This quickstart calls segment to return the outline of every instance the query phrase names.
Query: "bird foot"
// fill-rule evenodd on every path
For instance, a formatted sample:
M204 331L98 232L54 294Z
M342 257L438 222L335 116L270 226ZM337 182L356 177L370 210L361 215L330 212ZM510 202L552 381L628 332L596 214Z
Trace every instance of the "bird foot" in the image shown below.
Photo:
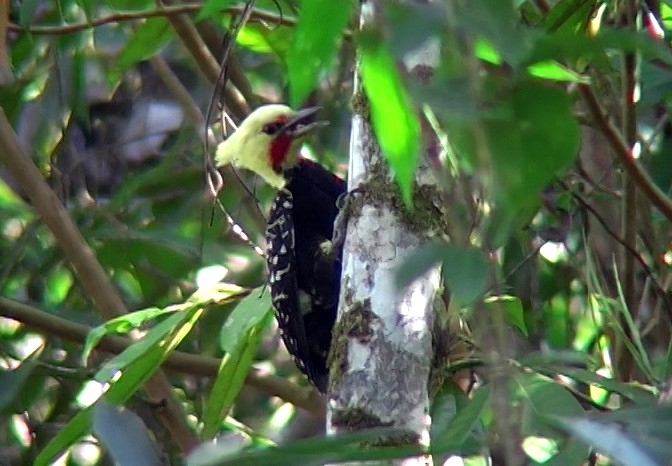
M332 241L322 243L323 253L328 256L334 255L343 245L346 236L347 222L352 212L354 196L364 192L364 188L360 186L350 191L344 193L339 196L336 201L336 205L339 211L334 223L333 237Z

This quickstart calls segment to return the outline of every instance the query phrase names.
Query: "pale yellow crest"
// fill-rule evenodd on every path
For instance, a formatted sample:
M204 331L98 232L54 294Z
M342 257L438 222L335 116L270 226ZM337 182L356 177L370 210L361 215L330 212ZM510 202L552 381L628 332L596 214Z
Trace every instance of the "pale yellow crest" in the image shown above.
M258 174L270 185L278 189L284 187L286 181L282 175L274 171L269 160L269 147L274 137L263 132L263 127L268 124L276 122L281 117L290 118L294 112L289 106L278 104L271 104L259 107L248 116L234 133L217 147L215 158L215 166L223 166L230 163L235 167L245 168ZM295 156L300 142L296 141L290 148L290 156Z

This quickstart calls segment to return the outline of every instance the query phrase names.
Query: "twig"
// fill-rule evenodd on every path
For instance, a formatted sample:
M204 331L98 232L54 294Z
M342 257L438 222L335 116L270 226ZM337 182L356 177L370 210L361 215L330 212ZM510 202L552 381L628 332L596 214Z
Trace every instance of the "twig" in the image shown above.
M534 0L534 2L533 2L537 8L542 14L546 14L550 11L550 7L549 6L546 2L545 0Z
M0 157L31 200L35 209L52 233L67 259L72 265L80 283L87 294L93 301L104 319L112 319L128 312L124 303L63 205L48 185L22 145L6 117L4 111L0 108ZM149 398L164 405L164 409L157 413L171 433L173 439L183 452L187 452L194 448L198 442L187 422L180 405L173 394L172 387L164 373L160 369L145 383L144 388Z
M619 132L609 120L590 87L585 84L579 84L578 88L581 95L592 115L597 125L607 139L613 150L616 156L638 187L642 192L668 221L672 222L672 202L655 184L636 161L626 143Z
M174 14L167 17L172 26L182 43L192 56L195 63L210 83L216 83L220 70L219 64L211 53L189 17L184 14ZM250 113L250 108L238 90L233 85L229 83L224 90L227 105L236 118L242 120L246 115ZM166 3L162 0L156 0L159 5Z
M27 326L38 330L46 334L60 337L80 344L84 342L91 328L59 317L19 302L0 297L0 315L16 320ZM317 416L322 416L324 412L324 404L319 395L312 389L298 387L281 378L271 375L263 375L256 369L246 375L245 383L271 396L276 396ZM164 368L187 374L206 377L213 377L217 374L220 364L220 359L208 357L177 351L173 351L163 363ZM118 336L106 336L98 344L96 348L110 353L119 354L135 342L131 339Z
M89 22L55 26L30 26L26 27L10 22L7 28L10 32L21 33L29 33L35 35L65 35L74 33L108 24L160 17L169 17L181 14L198 13L204 6L200 3L172 5L160 5L154 10L120 12L95 19ZM294 26L296 22L295 18L290 18L267 11L255 9L250 19L257 22L265 22L287 26ZM223 9L224 13L241 14L244 6L231 6Z
M665 288L658 280L653 271L635 248L627 243L614 231L611 228L601 215L596 210L593 206L580 195L572 190L563 180L558 182L583 208L590 212L606 232L610 236L624 248L640 265L650 280L663 302L668 316L672 321L672 304L666 293Z
M200 137L205 138L205 119L203 115L187 89L183 85L175 75L168 65L165 60L159 57L153 57L150 62L157 75L164 83L185 111L187 117L196 130ZM260 210L254 198L245 187L236 175L231 167L227 166L220 169L227 188L233 191L237 199L240 199L244 210L257 232L264 232L266 227L266 220ZM212 141L211 146L215 146L215 141Z
M253 91L250 83L242 69L240 63L237 59L236 55L232 53L228 58L229 76L230 80L243 96L251 108L258 106L259 99ZM220 35L217 29L211 21L203 21L195 24L198 32L208 47L212 55L221 62L224 49Z
M636 88L637 84L636 69L637 56L631 52L622 56L622 85L620 102L622 107L622 130L627 146L632 149L637 144L636 101ZM637 237L637 192L636 185L632 177L626 176L625 181L621 225L621 229L624 243L630 247L635 248ZM620 255L623 274L623 291L627 310L631 315L634 322L637 317L637 298L635 274L635 263L633 255L626 249L622 250ZM633 367L633 358L625 348L621 347L616 356L616 363L621 380L625 382L630 380ZM627 24L630 29L636 29L635 17L637 13L637 2L630 0L625 3ZM628 340L633 340L628 325L623 325L625 336Z

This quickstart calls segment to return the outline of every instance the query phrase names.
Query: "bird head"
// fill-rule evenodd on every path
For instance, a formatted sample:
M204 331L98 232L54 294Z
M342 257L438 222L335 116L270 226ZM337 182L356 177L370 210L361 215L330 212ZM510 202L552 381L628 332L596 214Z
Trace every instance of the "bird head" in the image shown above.
M223 166L229 163L236 167L246 168L258 174L271 186L280 189L287 183L282 172L297 163L299 150L302 139L310 132L319 127L326 126L326 122L314 120L319 107L312 107L296 111L287 106L278 104L260 106L248 116L234 133L217 147L215 159L216 166Z

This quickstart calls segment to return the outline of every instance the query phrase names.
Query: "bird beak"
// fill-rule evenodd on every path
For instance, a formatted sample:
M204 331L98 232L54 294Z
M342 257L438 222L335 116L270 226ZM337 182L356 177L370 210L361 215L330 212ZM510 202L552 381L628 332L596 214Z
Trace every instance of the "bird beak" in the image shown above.
M317 112L321 110L321 107L317 106L298 110L292 117L283 127L279 129L277 135L286 134L295 139L299 138L319 128L327 126L330 122L317 120L315 118Z

